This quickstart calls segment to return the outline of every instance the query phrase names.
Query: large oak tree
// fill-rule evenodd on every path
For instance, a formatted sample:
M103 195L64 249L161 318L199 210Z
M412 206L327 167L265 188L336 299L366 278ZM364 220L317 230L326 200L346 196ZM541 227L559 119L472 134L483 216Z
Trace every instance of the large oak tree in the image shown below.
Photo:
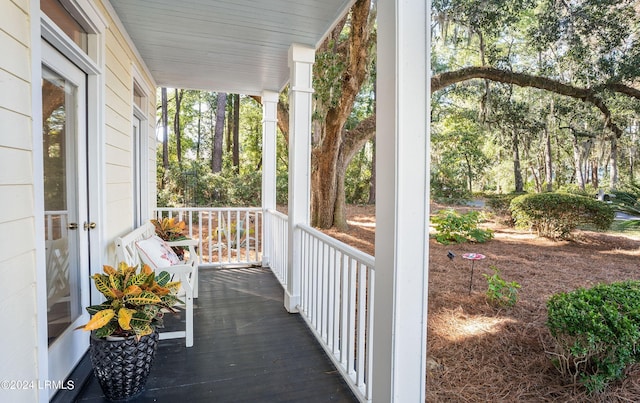
M568 3L554 0L498 0L491 2L476 0L438 0L433 3L434 20L442 31L451 30L461 37L456 41L478 44L476 64L454 69L448 64L443 72L437 64L431 80L432 93L462 82L477 79L482 80L486 88L482 106L491 101L490 83L500 83L543 90L591 104L601 112L603 125L611 134L612 141L624 135L625 129L617 120L609 104L612 93L640 100L640 91L632 85L640 74L640 44L636 35L639 18L634 2L627 0L586 0ZM314 111L312 148L312 225L324 228L333 227L346 228L344 178L348 164L361 147L375 135L375 114L370 115L349 129L346 124L351 115L356 98L371 73L372 60L375 56L375 6L368 0L358 0L346 18L337 26L317 51L314 85L316 92ZM519 70L513 61L519 56L500 49L505 36L515 30L524 30L520 38L529 48L530 55L537 55L544 68ZM279 128L288 137L288 104L281 102L278 110ZM552 166L550 158L545 164Z

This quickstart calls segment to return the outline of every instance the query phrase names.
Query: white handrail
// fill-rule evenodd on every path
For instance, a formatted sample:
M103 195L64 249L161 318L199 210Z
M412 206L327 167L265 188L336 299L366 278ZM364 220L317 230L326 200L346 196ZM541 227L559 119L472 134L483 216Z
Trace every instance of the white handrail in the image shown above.
M269 227L270 233L265 235L265 237L270 237L270 242L268 243L270 250L264 252L269 258L268 264L271 270L284 288L286 288L288 281L287 261L288 257L288 216L276 210L265 210L265 223L269 222Z
M354 393L362 401L371 401L372 352L373 298L375 275L375 258L308 226L298 226L302 239L301 264L301 291L299 311L317 339Z

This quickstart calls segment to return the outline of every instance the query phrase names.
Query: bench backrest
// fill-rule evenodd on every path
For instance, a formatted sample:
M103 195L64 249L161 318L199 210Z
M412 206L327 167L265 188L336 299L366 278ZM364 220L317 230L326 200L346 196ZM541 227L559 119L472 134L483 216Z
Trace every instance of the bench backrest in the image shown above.
M155 226L150 222L148 222L122 237L117 237L115 243L118 262L126 262L128 265L133 266L141 264L142 262L139 256L138 250L136 246L136 242L147 238L155 234Z

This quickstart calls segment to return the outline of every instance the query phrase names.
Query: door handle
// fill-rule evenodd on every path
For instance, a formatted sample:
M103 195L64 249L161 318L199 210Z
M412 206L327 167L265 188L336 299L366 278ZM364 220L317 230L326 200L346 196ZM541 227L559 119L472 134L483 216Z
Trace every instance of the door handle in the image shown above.
M69 223L67 226L68 229L71 230L76 230L78 228L78 224L76 223Z
M89 223L85 222L84 225L84 230L88 231L88 230L97 228L96 227L96 223L95 222L91 222Z

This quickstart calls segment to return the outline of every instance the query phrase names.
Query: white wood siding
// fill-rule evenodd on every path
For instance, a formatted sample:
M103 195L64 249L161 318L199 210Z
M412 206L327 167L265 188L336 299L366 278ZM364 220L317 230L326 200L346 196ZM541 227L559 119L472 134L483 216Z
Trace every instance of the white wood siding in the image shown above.
M106 209L105 238L107 249L107 264L116 264L113 243L114 239L131 229L133 220L132 133L132 123L133 109L132 100L133 88L132 65L138 66L138 71L144 71L136 57L136 53L129 46L114 20L109 20L105 38L105 145L105 205ZM149 126L148 132L150 145L149 173L153 172L153 176L150 175L149 184L153 179L149 201L155 207L155 139L150 138L155 134L155 91L148 98ZM144 84L150 88L155 88L154 83L146 76ZM103 15L110 19L108 11L103 9Z
M37 381L37 355L36 306L35 227L33 181L33 163L31 119L31 85L29 5L29 0L0 1L0 45L3 55L0 59L0 277L4 279L4 292L0 294L0 322L8 325L3 329L0 347L0 355L4 364L0 366L0 381ZM0 391L0 401L23 402L34 402L37 398L38 388L25 390L8 390L3 387Z

